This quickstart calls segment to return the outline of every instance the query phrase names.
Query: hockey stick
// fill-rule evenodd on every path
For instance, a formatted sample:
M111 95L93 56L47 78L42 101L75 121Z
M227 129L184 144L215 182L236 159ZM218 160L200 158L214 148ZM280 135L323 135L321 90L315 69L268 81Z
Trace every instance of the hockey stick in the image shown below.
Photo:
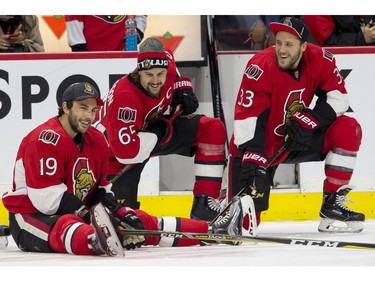
M285 145L284 143L276 152L271 158L265 168L267 169L281 154L284 151ZM232 203L232 201L230 201L224 209L208 224L211 226L212 226L215 221L220 217L224 215L231 205ZM248 188L249 187L245 187L240 190L236 196L241 197L241 196Z
M314 246L330 248L340 248L363 249L375 249L375 244L370 243L352 242L325 240L306 239L300 238L284 238L264 236L235 236L220 234L214 234L194 233L186 232L170 231L148 230L142 230L124 229L124 234L135 235L154 236L174 238L179 238L196 239L204 241L223 242L232 242L236 243L241 242L250 242L271 243L293 245L310 246Z
M208 33L207 44L208 48L207 48L209 60L209 67L211 82L211 87L213 107L213 113L215 118L220 118L224 125L227 134L227 129L222 102L220 83L219 71L217 55L216 33L215 28L215 21L214 16L207 15L207 27ZM228 139L228 135L226 139L227 149L229 144Z
M114 177L109 180L109 182L113 183L121 177L125 172L131 168L134 164L128 164L124 166L121 171L117 173ZM168 120L169 120L171 124L183 111L183 109L181 105L177 105L177 106L174 113L173 114ZM143 130L147 127L148 123L145 123L142 129Z

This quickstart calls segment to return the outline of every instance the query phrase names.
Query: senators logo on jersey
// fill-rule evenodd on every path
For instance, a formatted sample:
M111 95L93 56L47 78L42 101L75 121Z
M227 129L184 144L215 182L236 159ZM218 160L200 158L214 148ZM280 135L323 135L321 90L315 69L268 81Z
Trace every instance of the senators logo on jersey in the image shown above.
M89 167L88 160L85 158L79 158L75 164L73 169L74 169L73 177L74 189L74 190L76 197L83 201L89 192L91 188L95 185L96 181L92 172Z
M325 49L325 48L322 49L323 53L323 57L327 59L332 62L334 57L333 58L333 54Z
M104 21L110 23L115 23L120 22L126 17L123 15L95 15L95 17L96 17L103 20Z
M136 120L137 110L127 107L124 108L120 107L118 111L118 120L120 120L124 122L124 123L135 122Z
M52 130L43 130L40 134L38 140L42 141L47 144L51 144L56 145L60 137L60 135Z
M154 108L149 112L145 118L145 124L151 124L149 123L155 120L163 115L163 105L158 105L158 106Z
M245 71L246 76L251 79L253 79L257 81L261 76L264 72L258 65L251 64Z
M301 111L305 108L305 104L302 100L302 94L304 91L304 89L299 89L301 90L297 90L290 92L290 93L287 100L285 104L285 111L284 120L283 124L280 125L276 127L275 131L274 131L276 135L281 136L285 136L286 134L286 127L289 123L291 119L291 118L297 111Z

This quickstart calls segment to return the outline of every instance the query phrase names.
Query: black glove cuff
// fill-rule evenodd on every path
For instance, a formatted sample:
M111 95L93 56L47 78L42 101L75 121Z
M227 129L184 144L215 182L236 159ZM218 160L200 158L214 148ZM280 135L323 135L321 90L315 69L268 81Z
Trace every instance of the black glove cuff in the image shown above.
M145 131L147 132L151 132L157 135L158 141L158 143L160 143L169 135L171 123L166 119L161 117L162 118L158 118L151 122L148 127Z
M336 113L333 109L327 102L318 100L312 112L316 115L313 116L318 119L320 124L320 128L324 128L330 126L337 117Z

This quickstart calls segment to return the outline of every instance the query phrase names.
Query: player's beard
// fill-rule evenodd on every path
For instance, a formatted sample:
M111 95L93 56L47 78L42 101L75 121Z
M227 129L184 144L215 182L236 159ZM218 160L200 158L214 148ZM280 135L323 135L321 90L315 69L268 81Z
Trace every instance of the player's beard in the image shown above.
M153 96L157 96L156 97L160 95L163 83L160 82L152 85L156 85L160 86L157 88L151 87L152 83L148 83L147 87L147 91Z
M286 59L281 59L279 54L276 55L277 60L277 64L280 69L287 70L291 70L296 69L299 63L302 53L301 47L298 52L298 53L294 54L296 55L290 56ZM280 63L280 61L283 61L283 63Z
M71 128L75 133L79 133L82 134L86 133L88 129L91 125L91 121L88 120L88 125L85 125L80 122L81 121L70 112L68 116L68 121ZM80 124L83 124L81 126L80 125Z

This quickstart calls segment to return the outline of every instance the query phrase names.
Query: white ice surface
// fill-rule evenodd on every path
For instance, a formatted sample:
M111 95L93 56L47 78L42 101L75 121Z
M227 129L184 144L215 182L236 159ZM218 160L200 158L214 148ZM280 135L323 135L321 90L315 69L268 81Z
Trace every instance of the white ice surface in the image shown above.
M38 280L50 280L54 274L70 277L77 281L79 276L87 280L119 280L123 281L132 280L190 280L194 278L200 281L233 280L315 280L356 280L375 280L375 250L367 249L330 248L312 246L297 246L272 243L244 243L239 246L222 245L185 247L181 248L143 247L139 249L125 252L125 257L76 256L67 254L26 253L19 250L10 237L8 248L0 250L0 269L4 269L13 276L24 275L25 277L38 276ZM369 220L364 223L364 229L361 233L353 234L324 234L317 231L318 221L290 222L263 222L259 228L258 236L269 236L314 239L334 241L358 242L375 244L375 220Z

